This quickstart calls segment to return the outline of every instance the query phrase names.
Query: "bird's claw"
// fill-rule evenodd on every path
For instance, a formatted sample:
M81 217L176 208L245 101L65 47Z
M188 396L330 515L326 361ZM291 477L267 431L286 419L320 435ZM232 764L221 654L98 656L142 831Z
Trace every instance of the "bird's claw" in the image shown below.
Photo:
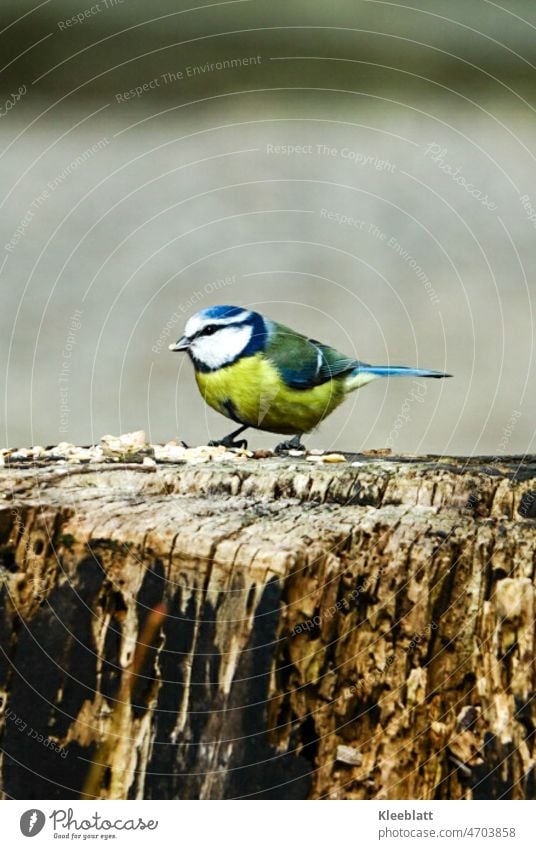
M279 454L292 450L305 451L306 449L302 443L299 436L295 436L289 440L279 443L275 448L274 453Z
M241 439L235 441L224 438L220 440L210 440L208 443L209 447L220 447L242 449L247 449L248 443L246 439Z

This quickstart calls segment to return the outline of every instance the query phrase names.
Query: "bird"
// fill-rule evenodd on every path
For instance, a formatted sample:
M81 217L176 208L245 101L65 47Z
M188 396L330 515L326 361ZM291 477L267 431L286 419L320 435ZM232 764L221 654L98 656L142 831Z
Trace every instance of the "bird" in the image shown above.
M202 397L208 405L240 426L220 440L213 440L208 444L236 448L247 448L247 440L238 438L248 427L293 437L278 444L275 450L278 454L292 449L305 450L301 437L315 428L340 405L348 394L378 378L400 376L427 378L444 378L452 376L439 371L404 366L373 365L358 360L250 309L231 305L217 305L199 310L187 320L182 337L168 348L174 352L187 352L194 368L195 378Z

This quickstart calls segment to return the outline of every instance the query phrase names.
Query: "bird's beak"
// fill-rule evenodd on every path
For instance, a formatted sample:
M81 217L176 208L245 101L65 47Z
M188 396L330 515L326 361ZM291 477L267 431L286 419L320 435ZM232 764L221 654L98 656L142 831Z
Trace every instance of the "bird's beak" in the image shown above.
M179 352L183 351L188 350L190 344L190 340L186 336L182 336L176 343L169 345L169 350L175 352Z

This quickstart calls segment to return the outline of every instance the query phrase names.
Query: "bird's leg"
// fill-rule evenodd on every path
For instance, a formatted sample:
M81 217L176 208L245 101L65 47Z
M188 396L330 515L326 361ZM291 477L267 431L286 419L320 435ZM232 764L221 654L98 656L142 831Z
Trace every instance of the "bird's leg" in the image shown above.
M289 440L287 440L277 445L275 449L275 453L281 453L290 450L295 450L306 451L305 446L301 442L301 438L302 434L297 434Z
M244 425L224 437L220 440L212 440L207 444L212 447L222 446L228 448L247 448L247 440L244 439L235 441L235 437L248 428L248 426Z

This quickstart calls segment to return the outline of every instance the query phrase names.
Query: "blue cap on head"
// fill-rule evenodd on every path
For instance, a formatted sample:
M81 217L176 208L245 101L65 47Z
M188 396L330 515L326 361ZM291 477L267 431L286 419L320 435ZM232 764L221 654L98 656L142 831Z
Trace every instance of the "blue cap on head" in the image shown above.
M231 318L240 314L248 311L246 308L229 305L215 305L199 311L198 315L211 319Z

